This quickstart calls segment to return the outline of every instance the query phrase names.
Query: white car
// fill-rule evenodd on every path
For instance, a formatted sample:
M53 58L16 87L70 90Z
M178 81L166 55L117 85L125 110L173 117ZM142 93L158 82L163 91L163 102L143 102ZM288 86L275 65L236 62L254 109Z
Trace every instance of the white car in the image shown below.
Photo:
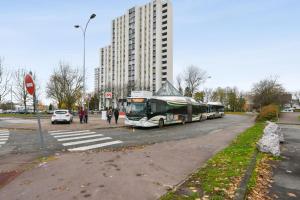
M286 113L287 112L294 112L294 109L292 108L285 108L285 109L280 112L282 112Z
M67 110L55 110L52 116L51 120L52 124L59 123L67 123L69 124L73 122L73 115Z

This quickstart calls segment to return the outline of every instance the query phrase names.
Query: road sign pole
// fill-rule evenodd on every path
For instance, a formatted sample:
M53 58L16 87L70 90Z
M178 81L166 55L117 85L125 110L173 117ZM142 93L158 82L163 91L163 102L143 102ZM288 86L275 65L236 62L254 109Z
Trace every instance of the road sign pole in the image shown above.
M40 138L40 145L41 149L44 149L44 138L42 130L40 115L38 107L38 101L35 97L35 105L37 105L36 108L37 115L38 127L38 131Z

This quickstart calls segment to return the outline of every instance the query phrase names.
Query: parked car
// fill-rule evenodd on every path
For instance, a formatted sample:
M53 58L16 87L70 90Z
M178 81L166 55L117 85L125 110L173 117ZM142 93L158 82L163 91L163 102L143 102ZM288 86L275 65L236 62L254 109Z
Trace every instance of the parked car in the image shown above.
M51 118L51 120L52 124L59 123L67 123L69 124L73 122L73 115L67 110L55 110Z
M281 111L282 112L286 112L284 113L289 112L294 112L294 108L286 108Z

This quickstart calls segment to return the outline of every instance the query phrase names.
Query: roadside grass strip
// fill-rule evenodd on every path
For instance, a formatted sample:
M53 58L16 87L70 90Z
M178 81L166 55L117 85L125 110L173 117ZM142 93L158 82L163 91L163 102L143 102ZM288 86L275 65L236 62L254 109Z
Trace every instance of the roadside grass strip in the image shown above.
M256 152L256 143L261 138L265 124L263 123L257 123L236 137L229 146L224 149L208 160L204 167L199 169L194 173L181 185L175 191L171 191L161 197L161 200L181 200L198 199L202 198L207 199L233 199L240 182L244 175L250 163L254 153Z
M123 142L119 140L113 141L107 141L113 139L110 137L104 137L104 135L96 132L93 132L89 130L75 131L67 130L65 131L49 131L49 132L57 141L62 143L62 145L69 148L68 151L83 151L95 149L108 146L119 144L123 143Z
M0 130L0 147L5 144L7 143L5 142L7 142L9 138L9 133L10 135L9 130L4 129L6 130Z

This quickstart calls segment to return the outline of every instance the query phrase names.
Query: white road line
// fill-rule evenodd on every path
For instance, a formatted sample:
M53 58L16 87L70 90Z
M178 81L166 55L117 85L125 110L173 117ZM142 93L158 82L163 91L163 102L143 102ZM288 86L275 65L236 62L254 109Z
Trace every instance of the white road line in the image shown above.
M0 131L0 133L9 133L9 131Z
M62 132L53 133L50 135L54 135L52 136L57 135L68 134L77 133L88 132L91 130L84 130L80 131L76 131Z
M6 143L6 141L4 142L0 141L0 145L2 145Z
M95 142L100 141L113 139L110 137L104 137L102 138L93 139L80 141L74 142L64 143L61 145L65 146L68 146L82 144Z
M87 146L80 147L76 148L68 149L70 151L82 151L98 148L107 146L123 143L123 142L118 140L116 141L109 142L98 144Z
M91 138L96 137L100 137L104 135L101 134L93 134L95 135L82 136L69 138L57 139L59 141L67 141L80 139Z
M94 134L97 132L88 132L84 133L80 133L72 134L60 135L56 135L53 137L57 138L70 137L74 136L87 135Z
M0 136L0 139L7 138L10 136Z
M0 136L9 136L9 134L5 134L7 133L3 134L0 134Z
M48 131L48 133L54 133L66 131L72 131L70 130L56 130L54 131Z
M0 138L0 141L7 141L9 139L7 138Z

